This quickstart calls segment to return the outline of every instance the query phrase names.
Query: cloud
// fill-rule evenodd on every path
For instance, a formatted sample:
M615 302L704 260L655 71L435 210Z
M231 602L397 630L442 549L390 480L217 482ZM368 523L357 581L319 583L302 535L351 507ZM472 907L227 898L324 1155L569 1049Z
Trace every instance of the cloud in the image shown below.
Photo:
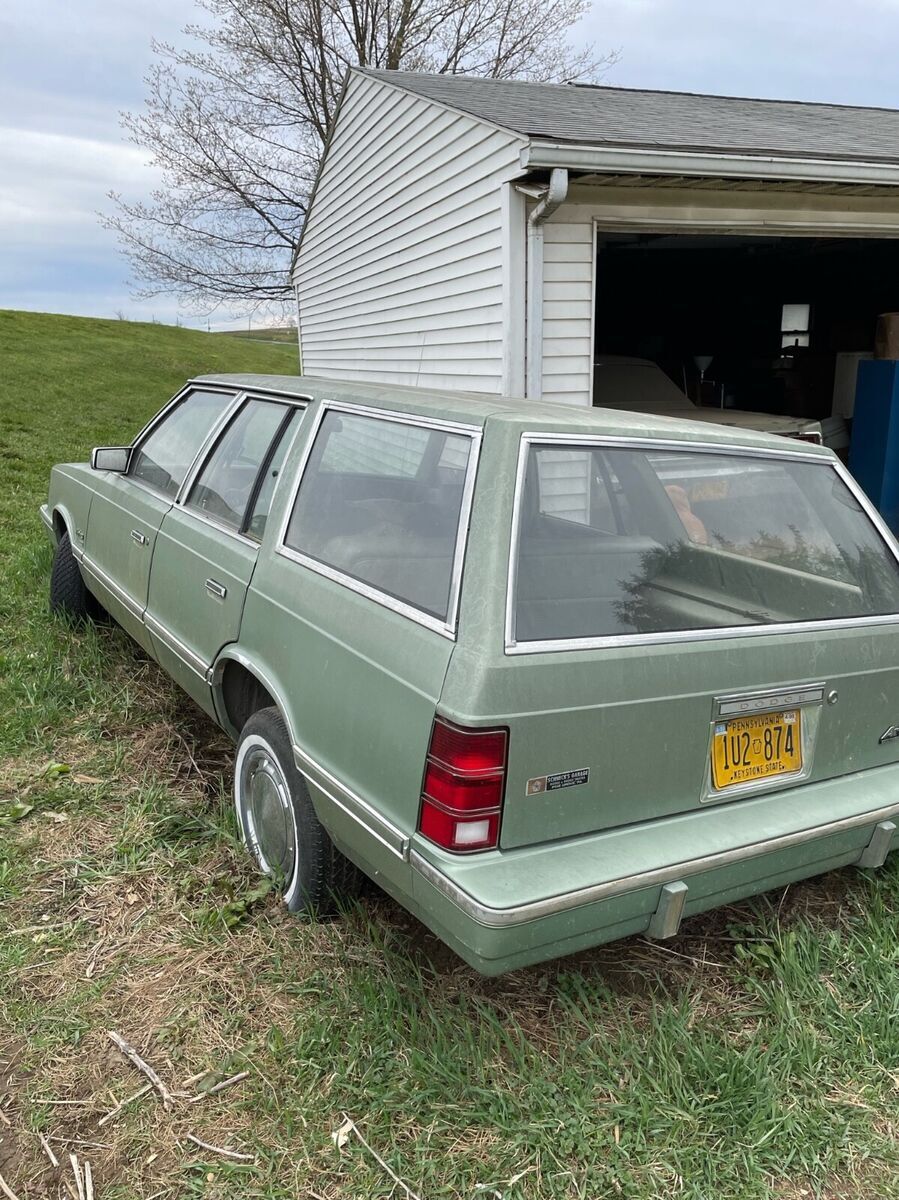
M895 0L792 0L755 0L750 4L722 3L718 0L598 0L581 27L584 36L596 42L599 49L621 48L621 62L609 72L604 82L613 85L899 107L899 88L892 58L877 48L899 44L899 3Z
M67 243L76 235L98 241L101 232L95 213L106 206L106 194L110 189L145 193L156 178L143 151L133 146L83 137L0 126L0 159L5 167L0 181L0 248L9 245L56 246Z

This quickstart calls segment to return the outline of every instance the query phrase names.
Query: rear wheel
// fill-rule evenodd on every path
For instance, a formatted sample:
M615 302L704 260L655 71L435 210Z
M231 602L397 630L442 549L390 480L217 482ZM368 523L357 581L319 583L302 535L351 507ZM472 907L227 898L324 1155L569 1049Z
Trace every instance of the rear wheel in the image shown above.
M69 536L67 532L62 535L57 545L53 562L50 585L50 608L52 612L63 615L76 622L101 619L104 614L103 608L86 587L78 563L73 555Z
M336 849L316 816L304 779L295 766L288 728L276 707L269 707L254 714L245 724L238 743L234 783L235 805L242 838L262 871L274 880L289 911L323 914L333 911L337 902L360 894L362 877L357 868Z

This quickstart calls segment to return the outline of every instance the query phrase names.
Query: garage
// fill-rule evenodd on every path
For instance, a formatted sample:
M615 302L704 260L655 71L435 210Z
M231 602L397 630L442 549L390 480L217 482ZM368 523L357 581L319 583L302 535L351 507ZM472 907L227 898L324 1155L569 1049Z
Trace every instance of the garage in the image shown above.
M847 430L839 418L852 418L857 362L873 356L878 315L899 310L899 239L700 234L657 232L618 232L596 229L595 363L594 403L604 403L604 359L631 356L655 362L692 403L706 407L808 418L823 422L825 440L844 452L848 449Z
M566 405L612 404L822 440L849 461L852 471L899 530L899 431L870 416L899 410L899 318L880 320L899 309L899 111L616 88L365 70L351 72L317 181L294 266L302 354L307 371L320 376L472 392ZM881 486L895 467L895 496L886 499ZM869 477L856 457L868 454L874 467Z

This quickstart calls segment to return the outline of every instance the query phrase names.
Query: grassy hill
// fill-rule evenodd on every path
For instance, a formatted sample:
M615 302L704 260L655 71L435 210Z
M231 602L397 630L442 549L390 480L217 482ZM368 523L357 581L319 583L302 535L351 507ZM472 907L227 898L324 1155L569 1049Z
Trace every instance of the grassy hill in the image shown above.
M43 429L54 438L54 452L46 461L59 461L71 453L83 459L92 444L127 440L191 376L218 371L297 374L297 347L268 345L164 325L0 310L0 363L3 373L3 410L10 414L21 404L29 409L36 405Z
M289 918L255 875L238 843L230 798L232 746L115 625L72 630L46 612L51 549L37 515L53 461L86 457L91 445L126 440L190 375L217 370L294 372L295 350L161 326L0 312L0 980L0 1176L20 1199L74 1195L69 1151L92 1163L96 1200L363 1200L607 1200L844 1200L899 1197L896 1147L899 854L876 875L846 870L688 922L676 940L657 944L638 938L487 982L473 974L396 904L377 892L337 920L318 924ZM110 1042L108 1030L123 1035L176 1092L168 1110ZM45 1135L61 1164L53 1168L37 1135Z

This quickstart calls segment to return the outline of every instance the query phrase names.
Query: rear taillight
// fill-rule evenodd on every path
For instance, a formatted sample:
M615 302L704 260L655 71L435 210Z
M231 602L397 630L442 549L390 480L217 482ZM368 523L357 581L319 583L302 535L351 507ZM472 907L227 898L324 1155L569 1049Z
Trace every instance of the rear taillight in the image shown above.
M468 729L450 724L438 718L434 722L425 770L419 824L419 831L431 841L447 850L465 852L495 848L498 844L501 813L504 792L508 734L506 729Z

